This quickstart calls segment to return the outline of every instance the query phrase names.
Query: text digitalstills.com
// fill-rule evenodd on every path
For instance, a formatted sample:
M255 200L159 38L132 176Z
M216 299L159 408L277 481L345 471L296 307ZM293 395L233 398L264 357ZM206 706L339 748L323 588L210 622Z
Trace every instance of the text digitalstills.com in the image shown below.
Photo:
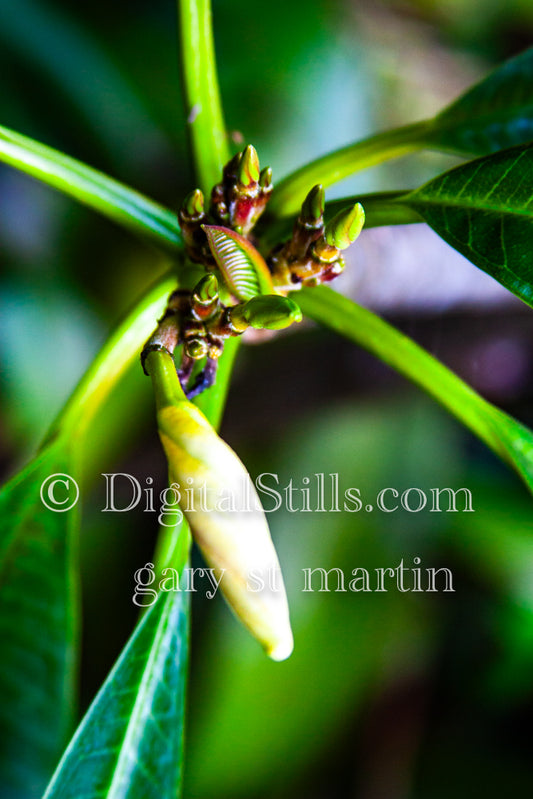
M377 511L388 514L403 510L409 513L431 512L436 513L474 512L472 492L467 488L438 487L425 489L418 487L399 488L386 486L371 496L365 496L359 487L343 487L338 473L319 473L283 482L276 473L262 473L253 482L264 511L270 513L283 509L291 513L352 513ZM157 521L161 526L172 527L183 519L183 513L208 512L251 513L259 509L248 482L244 482L240 490L224 490L216 492L208 484L193 485L191 479L184 486L176 483L157 491L152 477L148 476L142 482L131 473L103 473L105 497L101 511L109 513L125 513L136 510L157 515ZM45 507L54 512L70 511L80 500L80 489L75 479L70 474L52 474L44 480L40 487L41 500Z
M262 473L253 482L265 512L270 513L283 509L291 513L342 513L374 512L391 513L403 510L411 513L474 512L473 499L469 489L462 487L454 489L447 487L424 489L417 487L404 488L385 487L371 497L364 496L358 487L343 487L338 473L318 473L295 480L291 479L283 483L276 473ZM147 513L157 514L159 524L170 527L181 521L183 513L208 512L251 513L259 509L247 483L236 493L230 490L217 492L205 484L199 486L172 484L158 492L154 489L153 478L147 477L142 485L139 479L128 473L101 474L105 481L105 503L102 512L123 513L137 509Z

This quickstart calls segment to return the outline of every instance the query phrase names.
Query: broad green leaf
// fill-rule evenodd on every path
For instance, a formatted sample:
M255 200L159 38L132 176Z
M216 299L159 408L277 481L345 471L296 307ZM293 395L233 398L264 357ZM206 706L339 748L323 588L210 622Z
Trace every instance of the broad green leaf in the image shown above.
M58 473L72 474L72 464L67 442L57 439L0 491L0 517L2 521L0 544L0 646L2 655L0 661L0 783L2 799L39 799L66 744L72 726L78 628L77 584L73 559L76 543L73 539L78 525L77 508L64 512L55 512L44 507L40 493L43 480ZM57 500L61 501L65 486L57 485Z
M262 293L273 294L274 290L269 270L262 256L247 239L231 230L225 227L204 225L203 228L208 238L209 246L226 284L230 291L240 300L248 300Z
M24 172L86 205L121 225L165 248L177 249L181 247L182 241L176 215L127 186L80 162L32 139L0 126L0 160Z
M186 673L188 650L188 593L168 591L162 592L139 625L88 711L64 755L45 794L46 799L162 799L175 799L179 794L182 775L182 759Z
M296 297L304 315L357 343L421 387L439 402L476 435L503 460L515 469L533 493L533 432L486 401L457 376L410 339L372 313L326 287L319 287L314 289L301 289Z
M459 152L483 155L530 141L533 137L533 47L509 60L443 110L429 123L425 138L427 144Z
M180 64L186 104L185 110L189 125L193 159L200 187L208 197L213 186L222 177L222 169L230 156L219 91L213 37L211 5L210 0L177 0L180 41Z
M416 211L446 241L528 304L533 305L533 264L531 253L533 234L533 144L511 148L468 163L447 172L397 201Z
M306 194L313 185L319 183L327 187L358 171L423 148L456 152L462 155L483 155L508 147L524 143L533 139L533 47L508 61L433 118L376 135L326 155L302 167L285 178L276 188L269 206L269 214L284 216L296 214Z

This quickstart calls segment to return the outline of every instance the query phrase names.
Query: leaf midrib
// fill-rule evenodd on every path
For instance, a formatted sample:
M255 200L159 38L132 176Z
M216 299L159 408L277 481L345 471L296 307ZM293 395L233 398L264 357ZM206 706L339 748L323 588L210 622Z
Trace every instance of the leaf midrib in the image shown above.
M447 195L443 198L431 198L421 197L415 193L410 193L395 201L401 204L437 206L444 206L454 208L464 208L491 213L530 218L531 217L533 222L533 208L529 210L510 207L495 206L491 204L484 205L475 202L455 201Z

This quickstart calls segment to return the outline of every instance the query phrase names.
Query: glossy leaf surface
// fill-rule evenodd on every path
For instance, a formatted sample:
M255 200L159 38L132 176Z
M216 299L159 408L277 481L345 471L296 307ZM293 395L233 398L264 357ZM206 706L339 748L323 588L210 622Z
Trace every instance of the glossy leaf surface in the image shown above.
M415 191L401 198L399 202L413 208L445 240L474 263L527 303L533 305L533 264L531 254L533 235L533 144L508 149L458 167L436 178Z
M66 441L56 440L0 491L0 516L2 523L0 546L0 600L3 606L0 621L0 636L2 656L0 660L0 782L4 799L37 799L44 789L66 743L72 726L78 620L77 586L73 564L72 537L78 522L78 511L55 512L46 508L41 499L41 485L50 475L73 472ZM62 500L65 487L57 485L57 499Z
M524 52L509 60L443 110L429 123L426 140L441 147L461 152L483 155L533 140L533 47Z

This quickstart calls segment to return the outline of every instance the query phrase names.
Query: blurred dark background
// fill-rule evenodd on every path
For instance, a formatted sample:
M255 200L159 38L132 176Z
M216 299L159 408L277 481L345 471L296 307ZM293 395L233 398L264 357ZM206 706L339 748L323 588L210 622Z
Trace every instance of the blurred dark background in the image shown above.
M270 664L219 600L193 599L187 799L282 799L286 797L380 799L498 796L527 791L532 779L529 730L533 701L533 546L530 499L515 477L441 409L373 358L341 340L309 326L263 344L241 348L222 432L255 476L268 471L297 484L316 473L339 473L340 484L372 497L383 488L469 487L474 498L475 513L276 513L269 515L289 590L296 641L295 654L284 664ZM533 7L525 0L404 0L400 2L215 2L216 41L226 118L235 142L252 142L277 179L309 159L378 130L428 116L506 58L530 45L533 32ZM66 151L174 208L194 184L181 111L173 2L0 1L0 123ZM92 213L2 165L0 169L0 468L5 478L28 459L104 338L125 310L168 265L160 254ZM533 316L422 226L364 232L338 287L384 315L449 365L494 403L533 425ZM82 549L84 593L83 708L89 703L134 625L133 572L151 558L157 521L140 509L114 517L100 512L105 500L101 472L123 471L165 486L165 463L156 437L148 382L136 366L100 414L87 459ZM417 556L425 567L448 567L453 571L455 593L303 593L302 568L365 568L411 566ZM425 153L363 173L327 195L416 186L451 163L450 158Z

